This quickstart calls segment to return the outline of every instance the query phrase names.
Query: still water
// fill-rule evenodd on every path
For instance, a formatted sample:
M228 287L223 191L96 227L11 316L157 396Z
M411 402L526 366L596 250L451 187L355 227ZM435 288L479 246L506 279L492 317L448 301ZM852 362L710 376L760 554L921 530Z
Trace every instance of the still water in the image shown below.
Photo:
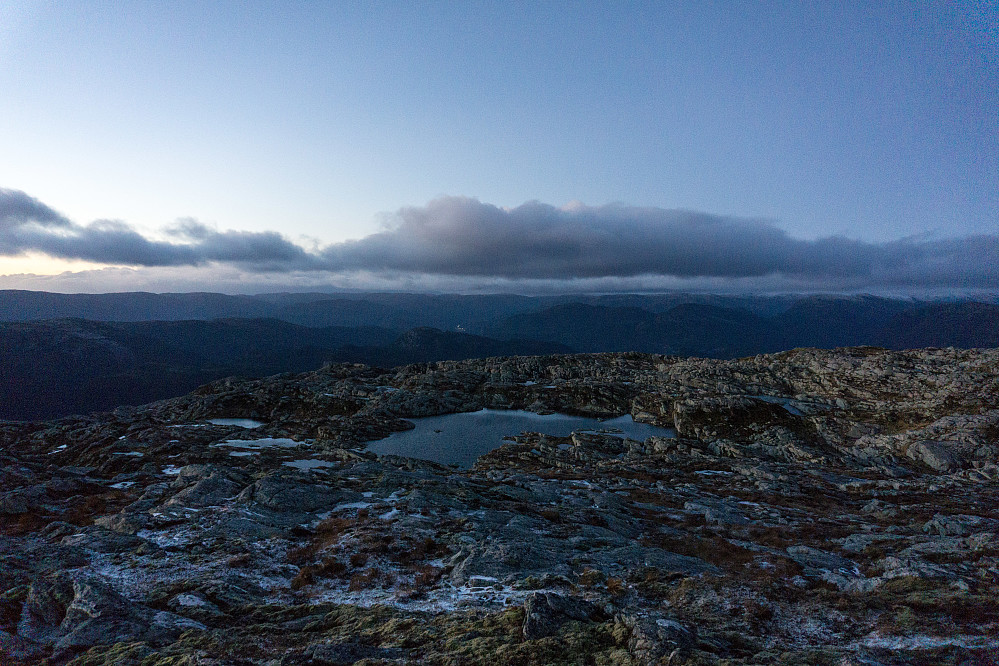
M609 431L615 435L641 441L651 436L670 437L676 436L674 430L636 422L628 415L603 421L597 419L557 414L542 415L522 410L494 410L484 409L480 411L410 419L416 427L412 430L394 433L387 438L369 443L367 449L380 455L389 454L422 459L467 468L480 456L500 446L505 436L513 436L525 431L538 432L554 436L566 436L575 431Z

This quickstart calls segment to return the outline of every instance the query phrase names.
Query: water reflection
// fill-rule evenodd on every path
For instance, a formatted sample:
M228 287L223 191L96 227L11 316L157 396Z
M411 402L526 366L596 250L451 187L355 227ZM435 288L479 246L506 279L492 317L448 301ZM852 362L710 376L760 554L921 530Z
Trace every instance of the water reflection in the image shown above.
M517 435L525 431L538 432L554 436L565 436L577 431L608 431L617 436L642 441L651 436L670 437L676 436L673 430L636 422L628 415L603 421L597 419L559 414L542 415L522 410L492 410L484 409L480 411L410 419L416 427L412 430L395 433L384 439L368 443L367 449L381 455L389 454L428 460L444 464L455 464L463 468L470 467L478 457L501 445L504 437Z

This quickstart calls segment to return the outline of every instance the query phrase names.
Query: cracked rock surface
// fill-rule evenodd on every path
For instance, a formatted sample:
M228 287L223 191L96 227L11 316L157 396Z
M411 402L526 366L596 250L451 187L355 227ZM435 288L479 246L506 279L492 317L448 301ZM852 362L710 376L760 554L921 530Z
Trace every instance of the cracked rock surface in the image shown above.
M730 361L629 354L517 357L425 364L385 370L358 365L333 365L312 373L210 383L188 396L116 412L41 423L0 423L0 663L9 664L612 664L997 664L999 619L999 350L924 349L898 352L857 348L828 351L805 349ZM365 443L414 426L408 419L484 408L556 412L600 418L623 416L674 429L678 435L628 441L611 433L578 432L566 437L518 432L467 470L365 451Z

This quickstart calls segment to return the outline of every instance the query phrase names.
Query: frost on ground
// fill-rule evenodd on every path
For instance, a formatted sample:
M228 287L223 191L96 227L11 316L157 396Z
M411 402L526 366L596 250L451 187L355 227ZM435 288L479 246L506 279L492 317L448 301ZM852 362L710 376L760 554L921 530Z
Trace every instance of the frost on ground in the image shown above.
M993 663L999 634L999 465L999 351L921 350L898 352L802 350L730 362L625 354L493 359L414 366L386 372L359 366L332 366L311 374L215 384L194 394L105 418L64 419L48 425L0 423L0 648L4 664L155 664L254 664L404 663L423 664L966 664ZM499 409L585 415L606 425L572 433L513 432L467 469L365 450L366 443L412 427L411 419ZM657 427L656 434L624 437L606 427L609 419L623 418ZM250 432L233 414L267 415Z

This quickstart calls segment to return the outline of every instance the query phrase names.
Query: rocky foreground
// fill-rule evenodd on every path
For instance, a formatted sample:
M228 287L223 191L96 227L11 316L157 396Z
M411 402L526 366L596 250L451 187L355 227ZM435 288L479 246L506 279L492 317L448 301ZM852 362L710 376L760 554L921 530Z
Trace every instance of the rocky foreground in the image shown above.
M391 371L340 364L303 375L213 383L188 396L111 414L34 424L0 423L0 664L617 664L999 664L999 350L931 349L901 352L859 348L830 351L802 350L730 361L624 354L505 358L411 366ZM630 413L635 419L675 428L679 436L630 441L607 434L578 434L562 439L525 432L464 470L366 452L363 443L412 426L405 418L474 410L487 407L610 417ZM266 423L258 429L207 423L217 418L250 418Z

